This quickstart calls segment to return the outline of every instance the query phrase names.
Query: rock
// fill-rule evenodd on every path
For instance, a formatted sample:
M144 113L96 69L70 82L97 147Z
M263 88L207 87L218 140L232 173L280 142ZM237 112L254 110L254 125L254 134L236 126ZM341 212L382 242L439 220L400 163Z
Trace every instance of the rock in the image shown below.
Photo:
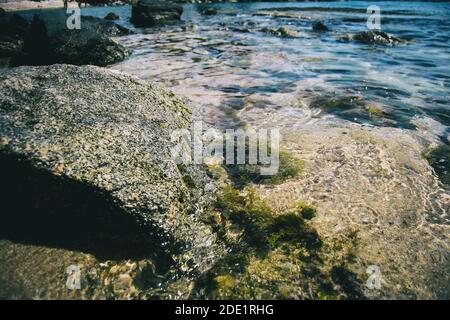
M24 19L20 16L16 14L9 15L5 13L6 14L0 15L0 57L10 57L16 54L22 50L23 40L27 33L29 25L28 21Z
M55 10L50 13L45 11L34 13L31 24L22 16L15 14L0 18L0 57L12 57L10 66L29 65L46 65L55 63L88 64L103 66L121 61L126 57L127 53L123 46L108 38L108 36L120 36L132 33L130 30L114 23L100 18L87 16L82 18L82 30L69 30L66 26L66 16L63 10Z
M0 8L0 17L2 17L6 15L6 11L2 8Z
M26 65L44 65L53 63L54 60L49 38L45 24L37 15L34 15L28 33L24 38L22 50L15 55L11 62L11 66Z
M0 234L2 238L48 245L75 249L80 252L88 252L107 260L121 259L144 255L154 257L157 271L165 274L169 267L178 268L188 273L201 271L209 267L221 251L210 228L198 219L194 206L202 206L203 188L198 180L199 194L185 186L179 169L171 157L171 134L175 129L187 128L191 121L191 114L184 102L168 92L152 84L118 72L91 66L52 65L37 67L21 67L4 70L0 75L0 162L2 205L7 215L2 215ZM198 175L209 179L201 168L193 169Z
M114 23L109 21L94 17L83 17L82 23L84 27L79 30L69 30L64 28L58 32L53 31L50 35L47 31L47 21L44 22L45 16L34 15L32 24L24 39L22 48L12 53L13 57L11 61L11 66L30 65L46 65L56 63L65 63L79 65L89 64L93 65L104 66L124 60L128 53L123 46L108 38L108 36L116 36L130 34L129 30ZM60 18L56 17L51 23L51 28L55 30L55 25L58 25Z
M208 7L201 9L200 12L202 15L216 15L217 13L217 9L213 7Z
M312 30L316 32L322 32L329 31L329 29L325 24L320 21L317 21L313 23Z
M384 32L372 30L365 31L355 34L350 34L342 37L339 39L346 41L355 41L366 44L376 44L393 46L402 43L406 43L406 41Z
M114 285L114 289L118 291L123 290L125 290L129 289L132 285L133 279L127 274L120 274Z
M255 13L254 12L253 16L267 16L280 18L293 19L311 19L308 17L302 16L298 14L294 13L283 12L273 11L259 11Z
M23 42L24 41L19 38L14 38L6 36L1 36L0 34L0 58L10 57L19 53L22 49Z
M100 66L105 66L119 62L125 59L128 53L123 46L108 38L107 36L97 33L85 28L86 29L74 30L66 30L55 36L51 40L51 45L54 56L54 61L57 63L65 63L77 65L84 65L88 64Z
M100 18L91 16L83 16L82 19L83 28L88 28L93 31L107 36L121 36L128 35L133 33L132 31L126 28L111 21L106 21Z
M300 34L296 31L295 31L288 27L284 26L277 29L269 28L264 28L260 30L263 32L268 33L276 36L285 37L298 37Z
M21 16L17 14L12 14L9 19L9 20L8 26L6 32L9 32L17 34L21 36L25 36L29 26L29 22ZM9 16L5 16L6 19Z
M116 20L120 18L118 15L112 12L108 13L104 18L104 19L109 20Z
M173 3L157 1L153 0L141 0L132 6L132 14L131 21L135 26L140 27L151 27L175 22L180 20L183 10L181 6Z

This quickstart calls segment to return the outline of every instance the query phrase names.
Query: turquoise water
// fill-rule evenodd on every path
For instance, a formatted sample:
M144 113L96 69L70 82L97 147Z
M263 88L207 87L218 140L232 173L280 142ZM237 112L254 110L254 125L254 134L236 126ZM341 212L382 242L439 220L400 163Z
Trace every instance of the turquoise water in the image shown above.
M286 111L286 117L303 122L317 115L307 108L319 97L357 97L382 111L384 116L379 118L370 116L359 106L333 112L334 117L358 123L413 128L418 118L423 119L442 137L448 136L450 121L450 3L356 1L352 2L250 3L233 3L209 5L218 8L218 15L204 16L198 13L202 5L184 5L183 22L159 29L134 29L138 33L118 40L135 51L129 59L114 68L169 85L175 91L190 97L194 104L202 106L206 118L213 123L230 120L237 121L235 115L248 107L249 102L261 110L273 109ZM339 41L339 36L366 30L367 6L376 4L381 8L381 30L411 41L409 44L390 47ZM83 8L83 14L103 16L111 10L121 15L120 24L133 28L129 21L130 7L114 8ZM285 38L261 32L264 27L276 29L284 25L299 33L297 38ZM323 21L333 31L320 34L312 32L311 27L315 20ZM253 15L261 11L277 12L279 16ZM244 121L251 124L253 117L243 115Z

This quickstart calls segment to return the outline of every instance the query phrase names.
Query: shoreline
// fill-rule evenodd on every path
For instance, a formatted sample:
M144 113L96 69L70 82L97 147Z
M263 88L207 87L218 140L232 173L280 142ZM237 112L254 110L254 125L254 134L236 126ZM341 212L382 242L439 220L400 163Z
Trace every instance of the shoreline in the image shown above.
M4 9L5 11L10 12L24 11L38 9L47 9L64 8L64 4L62 0L52 0L41 2L37 2L31 1L25 0L27 1L0 3L0 8ZM71 7L75 7L78 5L75 3L69 3L68 6Z
M28 212L35 212L25 205L21 219L12 220L13 234L0 241L0 273L8 274L6 285L0 286L0 296L45 299L71 298L76 299L148 299L156 297L163 299L300 299L373 299L446 298L445 271L448 266L446 248L448 228L445 224L449 196L422 154L439 142L425 132L355 123L347 120L331 122L325 117L287 127L285 120L290 114L284 109L271 110L271 125L284 124L280 175L272 180L256 180L252 167L231 168L220 165L200 169L167 161L160 165L159 157L171 159L167 152L170 131L188 127L196 113L195 102L184 94L190 87L182 87L177 93L176 85L159 85L140 77L135 69L123 67L130 62L123 59L116 64L107 60L103 68L81 65L55 64L36 67L23 66L0 73L5 85L0 91L0 105L9 107L13 101L17 108L3 108L2 128L18 127L13 132L3 129L0 147L26 157L33 166L27 177L34 176L45 196L35 196L35 185L14 184L23 198L51 199L49 209L38 212L40 221L58 231L64 227L46 212L61 211L65 220L73 220L71 213L83 212L79 226L92 225L92 233L80 239L77 233L54 236L59 242L50 244L38 232L32 243L21 243L21 237L26 233L19 223L24 220L36 226ZM236 113L236 122L252 118L251 129L263 129L269 116L257 106L270 104L258 96L248 94L249 99L243 101L243 109ZM82 290L78 292L64 292L65 268L74 263L83 267ZM378 266L384 280L382 291L372 291L365 287L368 266ZM9 182L22 181L23 168L3 153L5 166L0 166L10 177ZM349 105L348 100L335 93L330 98L316 102L325 110L337 104ZM111 48L110 33L95 34L102 48ZM86 55L83 36L77 39L79 53L76 62ZM111 59L131 45L124 41L123 46L107 52ZM42 178L60 183L61 188L42 187ZM18 281L23 274L37 276L38 280L23 284ZM383 113L371 105L361 106L380 118ZM227 247L246 248L245 255L226 251ZM15 212L18 201L9 201L6 212ZM197 278L183 277L184 272L200 272ZM89 21L94 26L103 25L101 17ZM142 233L156 236L135 239L132 235ZM186 250L178 247L179 241L189 243ZM36 109L50 112L35 112L28 104L33 101ZM105 216L111 221L111 229L105 228ZM142 221L150 221L156 228L148 228ZM45 169L45 177L38 175L38 168ZM90 207L96 208L97 216L92 216ZM164 276L173 274L181 276L170 279ZM44 207L38 200L34 208ZM46 288L43 294L35 288ZM152 246L163 242L166 246Z

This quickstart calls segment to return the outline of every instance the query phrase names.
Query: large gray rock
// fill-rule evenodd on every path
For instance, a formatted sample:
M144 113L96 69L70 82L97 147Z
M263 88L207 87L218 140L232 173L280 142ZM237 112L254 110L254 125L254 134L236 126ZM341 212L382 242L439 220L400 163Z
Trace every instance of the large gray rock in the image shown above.
M103 256L109 259L138 256L153 257L163 271L172 266L181 272L195 272L204 270L212 263L220 251L210 227L199 221L197 210L212 197L211 191L204 191L203 186L210 180L201 169L179 169L170 156L170 134L174 129L187 127L191 123L190 111L182 100L153 84L113 71L92 66L53 65L37 67L21 67L5 70L0 73L0 159L2 206L0 238L14 241L68 248Z
M101 33L93 32L88 29L82 29L78 30L66 30L55 36L51 40L51 45L54 56L54 61L57 63L65 63L77 65L84 65L88 64L100 66L105 66L119 62L124 60L128 54L128 53L124 47Z
M66 16L63 10L53 10L49 12L39 12L33 15L30 23L27 18L17 15L0 18L0 25L2 29L0 33L0 57L12 57L10 66L31 65L47 65L55 63L66 63L78 65L89 64L93 65L104 66L121 61L126 57L128 53L123 46L108 37L113 36L130 35L131 31L110 21L99 18L86 16L82 18L80 30L68 30L66 24Z
M131 21L135 26L140 27L151 27L175 22L180 20L183 10L180 5L169 2L158 1L152 0L139 0L132 8L132 14Z

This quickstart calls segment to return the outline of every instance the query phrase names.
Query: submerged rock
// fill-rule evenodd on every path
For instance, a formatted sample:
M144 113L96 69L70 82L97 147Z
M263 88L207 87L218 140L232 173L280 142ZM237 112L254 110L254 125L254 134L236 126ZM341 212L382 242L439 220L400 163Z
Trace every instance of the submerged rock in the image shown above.
M2 176L1 191L5 200L2 205L7 214L2 216L0 238L16 241L71 249L92 254L103 259L119 259L143 256L153 258L158 273L164 274L171 268L182 273L193 273L202 271L213 261L220 250L209 227L198 221L196 211L208 196L199 177L208 178L199 168L181 172L170 156L170 135L173 130L190 125L190 112L182 100L147 82L116 72L91 66L54 65L41 67L22 67L6 70L0 74L0 156ZM194 184L186 186L184 176L189 174Z
M104 19L109 20L116 20L120 18L118 15L112 12L108 13L104 18Z
M217 9L213 7L209 7L201 9L200 13L204 15L216 15L217 13Z
M141 0L132 6L132 14L131 21L135 26L140 27L151 27L175 22L180 20L183 9L181 6L173 3L150 0Z
M449 239L448 213L450 208L449 195L438 183L429 165L422 155L426 142L409 130L328 124L309 126L283 133L283 142L295 156L306 161L306 171L276 187L270 186L258 186L259 194L263 195L266 204L278 214L282 214L298 201L306 201L316 208L315 217L308 221L323 241L321 261L317 266L320 271L330 272L332 282L351 294L351 298L360 298L360 290L369 299L436 299L448 297L448 275L449 257L447 246ZM369 266L378 266L382 280L379 290L368 289L367 284ZM337 287L316 289L312 286L313 294L333 293ZM306 261L315 261L311 254ZM296 288L288 284L289 292ZM325 282L327 278L319 275Z
M368 31L364 31L356 34L352 34L346 35L340 38L341 40L348 41L355 41L366 44L372 44L389 45L391 46L403 43L406 43L406 40L398 38L390 34L380 31L370 30Z
M291 28L284 26L281 27L277 29L269 28L264 28L260 30L262 32L271 34L276 36L283 37L298 37L300 34L296 31L291 29Z
M450 145L443 144L438 147L427 152L425 155L426 158L435 171L439 178L441 179L442 183L448 187L450 187Z
M312 26L312 30L316 32L322 32L329 31L329 29L325 24L320 21L316 21Z

